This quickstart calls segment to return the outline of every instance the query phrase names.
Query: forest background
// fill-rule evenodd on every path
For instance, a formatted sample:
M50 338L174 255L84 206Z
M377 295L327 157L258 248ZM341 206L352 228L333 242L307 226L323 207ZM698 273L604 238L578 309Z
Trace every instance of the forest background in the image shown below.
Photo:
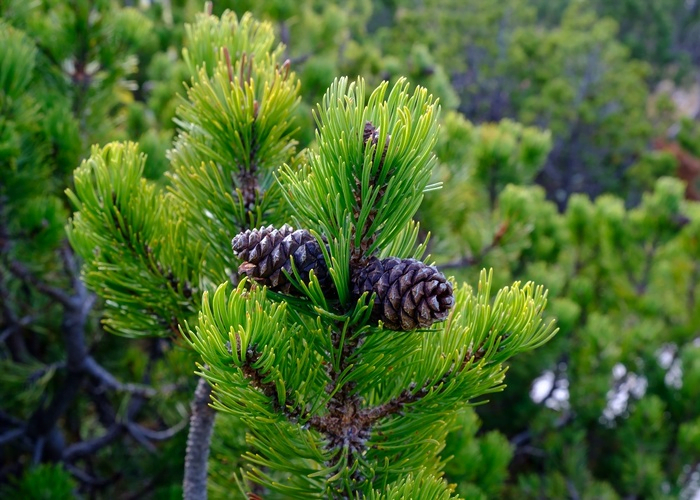
M442 120L434 181L443 181L443 190L428 193L417 218L431 233L428 251L444 273L475 284L482 268L493 268L496 287L521 279L542 283L550 290L549 316L557 318L560 333L549 344L512 361L505 391L491 396L489 403L465 411L442 456L454 455L445 474L464 498L694 498L700 495L700 208L696 180L700 173L700 2L685 0L566 1L460 0L326 2L277 0L269 2L216 2L214 14L229 9L271 21L301 84L297 139L301 148L314 142L312 109L337 75L362 76L372 85L404 76L441 99ZM1 1L0 6L0 375L0 493L21 498L118 497L179 498L196 356L172 338L134 340L108 334L101 328L102 306L79 280L79 264L66 241L65 227L72 208L63 191L72 186L73 171L94 145L131 138L147 154L146 177L164 184L183 83L191 78L181 56L186 24L204 8L199 2ZM227 496L244 438L220 418L210 461L210 496Z

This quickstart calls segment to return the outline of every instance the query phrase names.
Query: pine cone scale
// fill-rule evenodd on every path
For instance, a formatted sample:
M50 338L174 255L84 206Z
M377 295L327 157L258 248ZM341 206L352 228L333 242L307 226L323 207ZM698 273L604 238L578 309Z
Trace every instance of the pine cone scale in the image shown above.
M401 306L403 295L401 292L400 285L398 282L394 282L394 284L390 287L387 295L385 300L390 303L394 310L398 310Z
M438 301L437 297L434 296L429 298L426 302L426 303L432 311L439 311L440 307L439 301Z
M428 323L431 318L431 310L429 306L427 301L424 300L419 303L419 305L417 309L418 313L418 317L422 320L422 323Z
M418 303L423 296L426 295L426 288L425 283L419 283L418 285L411 288L410 290L414 303Z

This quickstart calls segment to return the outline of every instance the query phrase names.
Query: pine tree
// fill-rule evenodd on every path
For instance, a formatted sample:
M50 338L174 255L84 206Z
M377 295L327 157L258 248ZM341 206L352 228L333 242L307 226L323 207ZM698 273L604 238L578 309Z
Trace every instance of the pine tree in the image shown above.
M439 107L424 88L383 83L367 96L364 81L335 80L317 110L317 147L297 155L291 135L299 85L274 40L270 25L227 13L220 18L203 15L188 30L189 43L183 55L192 77L177 113L179 130L170 157L169 186L165 191L143 178L144 159L133 144L113 143L98 149L75 171L75 189L69 193L76 210L68 229L71 243L84 260L83 275L88 286L105 299L107 329L131 337L172 336L179 328L200 359L196 412L207 412L207 381L213 388L213 407L238 419L248 431L239 485L242 493L264 489L280 496L324 497L363 494L371 498L399 498L417 491L435 498L449 498L453 489L441 478L443 461L438 458L447 432L466 403L502 388L506 359L544 344L555 332L552 322L541 321L547 292L531 283L515 283L491 296L491 274L482 273L477 289L447 280L436 268L420 260L426 245L416 245L419 229L412 219L430 183ZM209 428L195 419L191 428L185 494L192 499L203 496L201 458L207 454Z

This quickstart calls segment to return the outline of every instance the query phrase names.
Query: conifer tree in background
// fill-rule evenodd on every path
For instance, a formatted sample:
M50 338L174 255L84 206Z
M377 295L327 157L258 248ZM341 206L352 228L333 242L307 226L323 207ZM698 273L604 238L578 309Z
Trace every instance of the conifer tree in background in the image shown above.
M178 113L179 134L171 151L170 185L164 192L142 177L144 159L133 144L113 143L98 149L75 173L75 190L69 193L76 209L68 231L72 245L85 261L83 272L87 285L106 300L106 326L115 333L136 337L169 336L180 327L201 359L200 375L214 387L214 407L236 417L248 430L248 451L243 458L239 487L243 493L260 487L283 496L325 497L364 494L371 498L399 498L419 491L433 498L450 498L452 490L441 477L443 462L437 457L459 409L475 398L502 388L505 361L515 354L535 348L554 335L553 325L540 319L547 299L543 288L516 283L499 291L491 302L491 276L482 272L477 290L465 285L456 288L435 268L419 260L425 247L416 245L419 229L412 219L429 185L434 160L431 152L437 137L437 105L422 87L410 92L407 83L382 84L367 97L363 81L336 80L318 109L318 149L299 157L290 138L292 114L299 86L267 24L225 13L221 18L202 16L188 29L189 45L183 55L193 77ZM200 460L206 457L209 430L194 418L190 431L184 495L200 499L205 493ZM195 416L208 400L207 382L200 382L195 401Z
M486 430L498 429L514 448L509 480L499 494L501 498L692 498L698 491L700 405L692 394L698 375L698 273L700 258L697 248L699 203L683 200L684 186L678 179L660 178L637 207L627 209L621 198L607 194L593 201L583 195L573 196L566 211L560 214L539 187L527 185L549 145L544 134L505 123L477 127L454 115L444 120L444 139L435 150L442 164L438 172L449 190L445 198L429 194L420 214L423 223L436 227L430 247L443 267L466 281L475 279L482 265L500 268L502 284L525 275L543 281L552 293L550 311L557 317L561 331L554 341L511 364L508 396L494 395L491 404L477 408ZM491 182L499 186L495 204L489 204ZM683 141L693 143L693 129L684 128ZM455 136L468 138L463 147L453 147ZM455 226L439 222L461 213Z
M79 280L79 266L65 238L64 227L68 212L63 192L72 172L93 142L142 136L139 129L148 128L150 150L164 150L161 138L143 103L136 103L136 90L130 78L137 77L137 54L146 63L158 48L152 35L150 20L135 9L121 8L110 2L75 1L70 3L50 2L39 4L16 1L4 2L0 8L0 356L0 427L2 496L29 495L55 486L57 493L77 487L92 494L113 484L116 472L134 481L134 489L153 489L170 462L153 460L154 443L172 437L186 423L174 400L169 408L148 384L167 363L160 341L136 347L102 336L91 311L96 299ZM172 366L165 369L172 387L181 382ZM103 454L108 446L116 467ZM8 476L22 476L11 485L7 485ZM128 446L131 438L140 446ZM31 467L50 461L33 471Z
M511 118L526 124L551 129L553 143L545 163L540 166L537 179L547 190L547 195L563 209L571 193L584 192L594 197L609 190L619 192L627 188L623 174L647 147L652 128L646 112L648 64L630 58L628 49L616 39L617 25L613 20L598 17L589 2L574 0L548 3L566 5L554 26L546 26L535 16L537 1L441 0L398 0L392 3L393 20L377 34L388 54L405 54L413 47L422 46L447 73L459 101L458 110L477 124Z

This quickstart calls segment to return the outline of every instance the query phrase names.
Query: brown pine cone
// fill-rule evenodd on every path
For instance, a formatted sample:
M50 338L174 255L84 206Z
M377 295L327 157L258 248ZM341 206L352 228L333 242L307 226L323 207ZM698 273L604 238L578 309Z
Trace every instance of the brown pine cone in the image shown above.
M387 329L409 331L418 328L427 328L435 322L446 320L454 301L452 285L435 267L414 259L400 259L392 257L381 260L373 257L367 266L353 272L353 294L358 297L365 292L375 293L373 316L383 322Z
M239 267L239 273L274 291L291 294L298 293L284 273L284 271L292 275L292 259L302 281L309 283L309 271L313 270L323 289L330 292L334 287L320 246L314 237L306 230L295 230L286 224L279 230L271 226L245 231L233 238L232 244L234 255L244 261Z

